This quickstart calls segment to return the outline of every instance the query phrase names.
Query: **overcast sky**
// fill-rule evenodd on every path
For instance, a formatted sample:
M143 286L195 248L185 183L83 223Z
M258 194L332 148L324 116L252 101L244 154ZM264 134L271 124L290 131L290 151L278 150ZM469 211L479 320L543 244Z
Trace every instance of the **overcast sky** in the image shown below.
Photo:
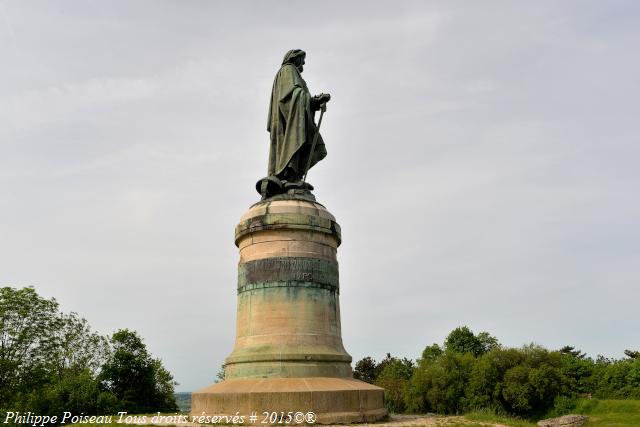
M178 391L192 391L210 384L234 344L238 253L232 235L240 216L259 198L253 184L266 173L268 151L267 114L272 80L287 49L307 50L304 76L312 93L329 92L333 96L321 126L329 155L308 174L317 198L336 216L344 235L339 252L343 340L354 361L369 355L379 360L387 352L410 359L460 325L490 332L508 347L535 342L552 349L570 344L592 355L622 357L624 348L640 349L640 128L640 3L632 1L449 2L207 1L29 1L0 1L0 285L34 286L41 295L58 299L63 311L76 311L102 334L124 327L136 330L180 383Z

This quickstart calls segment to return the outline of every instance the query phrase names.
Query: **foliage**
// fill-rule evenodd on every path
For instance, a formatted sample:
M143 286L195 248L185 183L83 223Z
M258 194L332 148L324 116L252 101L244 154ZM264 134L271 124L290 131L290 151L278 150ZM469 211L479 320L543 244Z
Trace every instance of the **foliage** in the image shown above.
M172 375L163 367L159 359L152 359L137 332L123 329L114 333L110 340L113 350L105 364L104 364L98 377L103 387L117 397L121 409L136 413L177 410L174 394L174 384Z
M585 357L585 355L579 351L571 352L564 351L560 349L561 365L561 372L565 379L565 394L571 394L575 395L584 394L588 394L592 389L591 381L594 370L593 361Z
M158 359L152 359L136 333L124 330L117 332L111 340L92 331L87 322L75 313L66 314L59 312L57 300L41 298L33 288L16 289L4 286L0 291L0 408L21 411L29 411L44 415L60 414L64 411L70 411L74 413L95 414L113 413L116 409L131 411L141 408L152 410L172 410L176 408L173 392L173 378ZM129 390L124 383L132 386Z
M503 349L496 345L489 351L477 357L467 348L449 346L441 356L435 359L421 359L411 381L408 406L411 411L418 412L427 411L452 414L457 414L480 408L486 408L502 413L520 416L532 416L543 413L553 406L554 400L563 390L563 379L561 369L561 358L559 353L550 352L538 346L531 345L518 349ZM463 350L458 353L451 348Z
M370 383L374 382L376 378L376 361L370 357L365 357L357 362L355 366L354 373L354 378Z
M51 340L55 330L58 305L55 299L48 300L39 296L33 288L24 288L19 290L9 287L2 287L0 293L0 407L6 407L16 394L27 392L44 381L47 374L47 349L51 344Z
M460 414L468 408L465 392L475 359L471 352L459 353L448 350L435 360L431 361L423 359L418 361L418 365L410 382L410 387L407 393L408 398L407 407L412 412L434 412L446 414Z
M385 388L385 404L392 413L405 411L418 413L433 412L444 414L460 414L472 411L531 419L566 414L574 407L580 396L595 396L601 398L640 398L640 360L634 351L626 350L626 359L588 358L585 353L572 346L565 346L555 352L533 344L518 348L503 348L496 338L484 331L476 335L466 326L454 329L448 336L442 346L435 344L425 347L415 367L410 360L411 368L390 354L378 364L370 356L356 363L355 375L359 378L373 379L374 383Z
M422 360L429 361L434 361L442 355L443 351L441 347L437 344L436 345L435 343L430 346L425 347L425 348L422 353Z
M444 349L463 354L466 353L470 353L475 356L479 356L486 353L492 349L499 346L498 340L486 332L482 332L476 335L466 326L455 328L447 337L444 344Z
M58 381L51 381L27 393L21 395L16 403L18 407L40 414L55 415L68 411L77 414L98 414L113 413L117 405L117 398L111 392L101 390L99 383L89 370L85 370L61 376Z
M407 387L413 374L414 366L413 361L406 359L398 359L387 353L387 358L380 363L382 370L375 380L375 384L385 389L385 405L388 411L394 413L400 413L406 411L406 400L405 396Z
M395 413L404 412L406 409L406 391L414 370L415 366L412 360L405 358L401 359L394 357L388 352L385 358L378 363L372 357L366 357L358 361L355 366L354 373L354 378L371 383L375 384L385 389L385 407L391 412Z

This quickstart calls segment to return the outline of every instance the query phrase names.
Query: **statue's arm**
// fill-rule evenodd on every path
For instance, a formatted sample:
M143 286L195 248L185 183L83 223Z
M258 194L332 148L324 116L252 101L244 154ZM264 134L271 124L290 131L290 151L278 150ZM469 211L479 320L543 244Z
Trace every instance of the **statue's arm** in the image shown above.
M316 111L320 109L321 105L329 101L331 98L330 94L321 93L321 94L315 96L311 98L311 107L312 111Z

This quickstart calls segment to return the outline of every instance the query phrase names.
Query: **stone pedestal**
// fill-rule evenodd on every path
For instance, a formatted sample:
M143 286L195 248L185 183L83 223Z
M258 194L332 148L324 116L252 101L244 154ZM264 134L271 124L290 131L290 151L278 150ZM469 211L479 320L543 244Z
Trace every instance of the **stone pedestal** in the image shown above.
M338 267L336 252L341 240L339 225L323 205L309 200L292 197L258 202L243 216L235 231L235 243L239 248L237 320L235 347L225 362L225 381L192 393L192 414L222 415L273 412L315 412L319 423L375 421L387 415L383 405L383 389L352 378L351 358L342 345L340 320Z

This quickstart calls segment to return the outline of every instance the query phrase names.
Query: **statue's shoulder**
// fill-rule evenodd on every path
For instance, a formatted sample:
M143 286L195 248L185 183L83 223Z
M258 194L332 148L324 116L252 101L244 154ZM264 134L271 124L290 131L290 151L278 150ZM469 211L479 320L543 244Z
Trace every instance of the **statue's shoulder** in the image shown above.
M306 82L302 78L297 68L292 64L286 64L282 65L278 73L278 77L281 82L295 86L306 88Z

